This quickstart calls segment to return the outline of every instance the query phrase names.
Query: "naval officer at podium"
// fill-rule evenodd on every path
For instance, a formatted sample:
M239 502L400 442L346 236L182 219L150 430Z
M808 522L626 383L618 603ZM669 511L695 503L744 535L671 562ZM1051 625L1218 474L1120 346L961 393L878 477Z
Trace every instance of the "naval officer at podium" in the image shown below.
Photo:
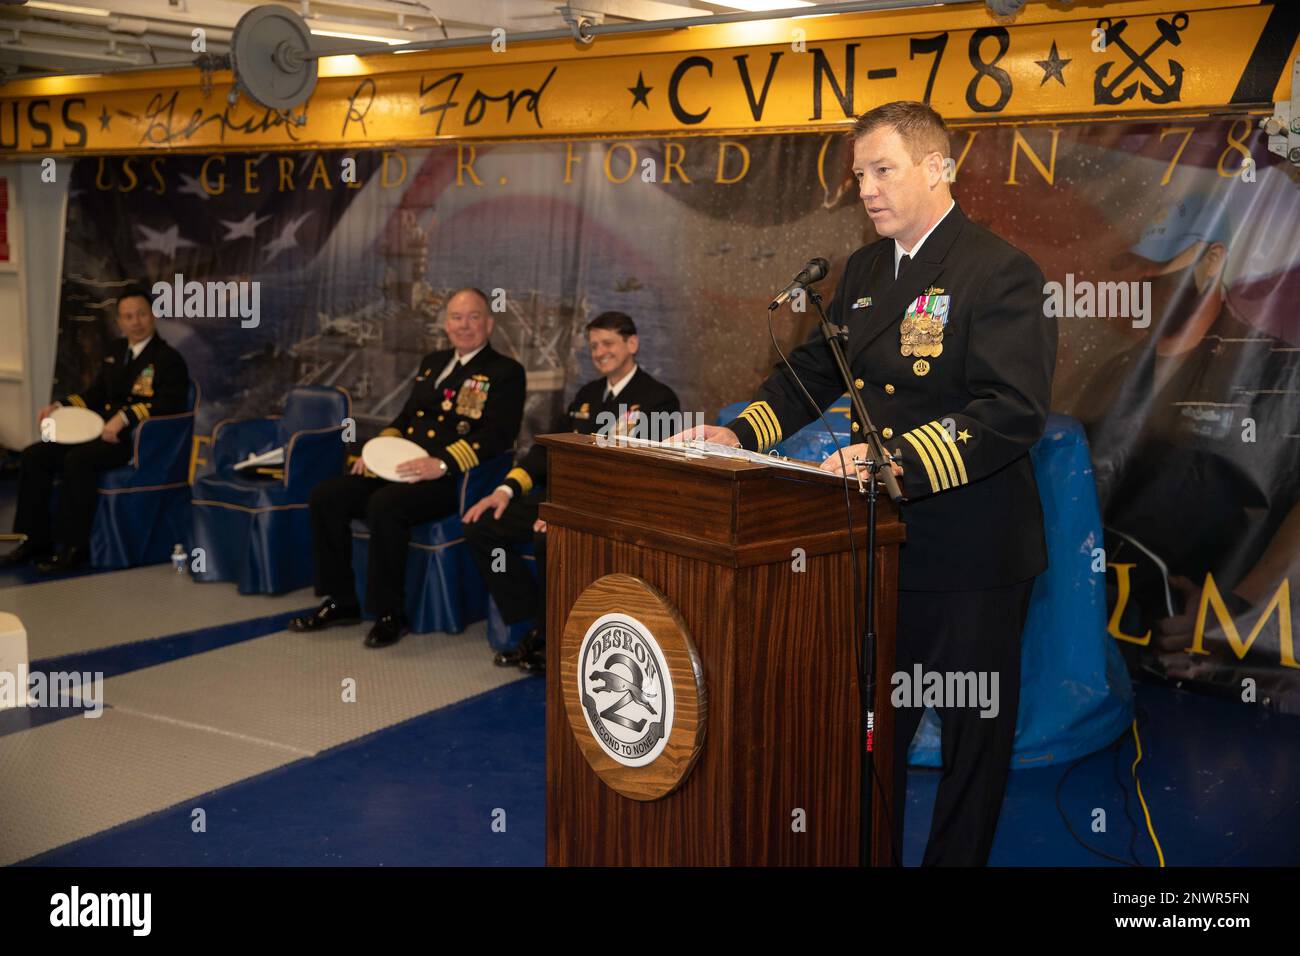
M930 107L913 101L882 105L858 118L852 130L853 170L867 214L880 238L850 255L828 313L831 324L848 328L847 361L868 412L890 452L907 502L900 508L908 536L900 552L897 672L998 673L1000 696L996 717L983 716L978 706L936 708L942 727L943 770L923 861L925 865L984 865L987 861L1006 787L1017 717L1021 633L1035 576L1047 567L1042 511L1028 451L1043 432L1055 362L1057 329L1043 309L1043 276L1031 257L969 219L952 199L944 165L950 151L947 125ZM788 370L779 364L750 405L726 427L702 426L685 434L756 450L768 449L816 418ZM821 410L833 403L845 389L819 330L790 354L790 363ZM899 707L896 718L894 795L889 803L895 845L892 855L901 860L908 746L924 711L918 707ZM868 451L864 442L826 460L822 468L840 475Z

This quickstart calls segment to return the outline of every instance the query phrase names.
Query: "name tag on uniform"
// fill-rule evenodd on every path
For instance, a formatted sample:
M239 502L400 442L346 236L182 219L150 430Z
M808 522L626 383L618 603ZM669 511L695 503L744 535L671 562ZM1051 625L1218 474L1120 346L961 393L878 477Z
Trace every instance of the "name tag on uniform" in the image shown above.
M851 306L851 310L855 310L865 308L869 308L873 301L871 296L865 296L857 299Z

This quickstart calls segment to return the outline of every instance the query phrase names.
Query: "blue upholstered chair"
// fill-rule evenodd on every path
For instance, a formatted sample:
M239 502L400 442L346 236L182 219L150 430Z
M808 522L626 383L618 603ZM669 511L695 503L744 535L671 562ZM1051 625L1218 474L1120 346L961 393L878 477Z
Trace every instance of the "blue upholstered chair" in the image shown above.
M1133 711L1131 683L1115 641L1106 632L1105 576L1091 571L1093 549L1102 545L1102 526L1086 437L1079 421L1054 412L1048 416L1043 435L1030 451L1044 513L1049 568L1035 580L1028 617L1022 634L1021 689L1012 767L1036 766L1073 760L1110 744L1131 723ZM821 461L835 451L835 441L817 420L778 445L781 454L809 461ZM941 766L939 724L932 710L926 713L910 748L911 764L932 767ZM852 444L849 403L844 395L824 414L840 443ZM731 421L747 404L738 402L723 409L717 423Z
M412 528L406 567L406 616L414 633L439 632L458 634L467 626L485 618L489 601L486 589L465 543L460 515L502 482L513 461L513 453L507 453L479 465L460 477L457 514ZM357 595L365 595L368 564L369 531L365 521L358 519L353 522L353 562Z
M168 561L175 545L188 539L190 493L189 472L195 415L199 399L198 385L191 379L187 400L187 412L148 418L132 430L133 454L130 463L101 473L98 483L99 499L91 534L91 563L95 568L116 569Z
M241 594L280 593L311 585L313 576L308 498L312 489L320 481L341 474L346 453L341 434L344 420L351 412L350 396L340 387L298 386L289 391L282 415L265 418L221 421L213 430L209 473L195 480L191 507L193 531L189 546L203 548L205 568L190 570L198 581L235 581ZM285 464L270 468L270 478L234 470L237 462L281 446L285 448Z

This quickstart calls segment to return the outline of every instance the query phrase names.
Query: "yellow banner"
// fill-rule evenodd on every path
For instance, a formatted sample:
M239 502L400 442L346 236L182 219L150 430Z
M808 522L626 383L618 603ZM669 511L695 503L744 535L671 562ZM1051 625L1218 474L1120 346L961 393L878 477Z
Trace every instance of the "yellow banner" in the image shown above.
M588 49L561 42L505 44L499 52L458 50L321 59L321 78L308 104L290 113L260 108L243 97L229 104L230 74L216 73L205 91L196 69L99 77L58 77L12 83L0 95L0 154L286 148L425 144L447 139L564 138L747 132L841 126L874 105L896 99L927 100L952 122L966 122L1204 112L1228 106L1256 110L1290 94L1291 59L1297 54L1297 5L1261 6L1251 0L1184 4L1170 13L1168 3L1129 3L1060 11L1031 5L1014 25L992 22L982 3L926 12L850 15L694 28L653 37L600 37Z

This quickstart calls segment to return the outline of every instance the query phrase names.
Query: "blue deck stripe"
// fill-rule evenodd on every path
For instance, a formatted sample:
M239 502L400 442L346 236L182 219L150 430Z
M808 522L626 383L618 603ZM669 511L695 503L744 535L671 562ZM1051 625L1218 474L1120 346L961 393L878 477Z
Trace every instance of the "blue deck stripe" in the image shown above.
M224 788L23 861L22 866L250 866L468 866L543 865L545 849L545 680L531 679L509 684ZM193 809L206 811L206 833L191 832ZM505 832L493 832L492 823L496 809L505 811Z

